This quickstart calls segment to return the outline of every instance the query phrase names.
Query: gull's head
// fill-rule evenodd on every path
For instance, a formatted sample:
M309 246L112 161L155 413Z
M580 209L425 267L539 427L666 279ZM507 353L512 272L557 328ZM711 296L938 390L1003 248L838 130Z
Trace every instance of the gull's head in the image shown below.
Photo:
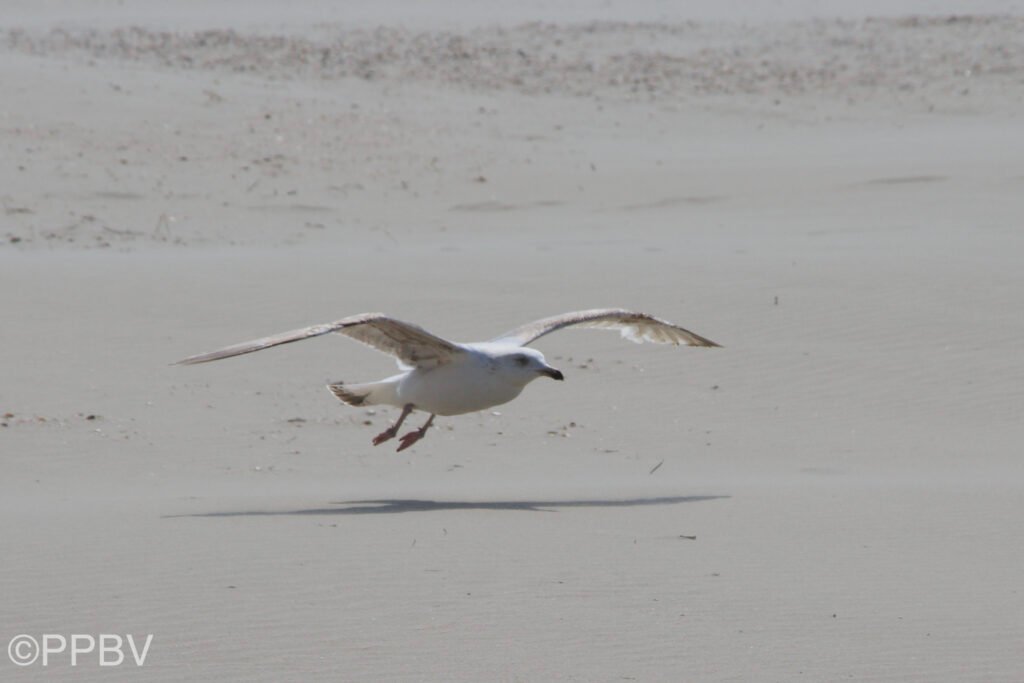
M502 351L496 358L502 373L517 378L525 384L539 377L545 376L560 381L565 379L562 372L548 365L542 353L533 349L521 347Z

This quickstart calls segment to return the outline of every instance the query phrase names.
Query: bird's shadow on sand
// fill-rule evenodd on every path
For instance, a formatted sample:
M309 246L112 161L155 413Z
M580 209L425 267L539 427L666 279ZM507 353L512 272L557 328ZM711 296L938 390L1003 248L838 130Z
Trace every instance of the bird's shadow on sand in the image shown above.
M392 499L341 501L332 504L340 507L332 507L286 510L257 510L227 511L164 516L168 518L197 517L278 516L388 514L461 510L557 512L559 508L577 508L632 507L681 504L729 498L729 495L695 495L691 496L668 496L644 498L529 501L486 501L476 502L454 501L438 501L418 499Z

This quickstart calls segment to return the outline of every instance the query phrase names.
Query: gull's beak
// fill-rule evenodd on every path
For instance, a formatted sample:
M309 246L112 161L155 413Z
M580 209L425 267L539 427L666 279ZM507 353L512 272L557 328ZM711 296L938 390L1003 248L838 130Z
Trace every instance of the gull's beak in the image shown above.
M540 373L555 380L562 381L564 380L564 376L562 372L556 369L549 367L543 369Z

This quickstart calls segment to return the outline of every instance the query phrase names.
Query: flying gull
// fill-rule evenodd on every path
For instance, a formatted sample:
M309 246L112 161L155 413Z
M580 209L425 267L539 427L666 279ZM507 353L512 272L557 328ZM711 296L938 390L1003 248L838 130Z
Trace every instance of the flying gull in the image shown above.
M395 424L374 438L373 444L378 445L396 437L403 422L414 409L429 413L429 418L421 427L402 436L397 450L402 451L423 438L437 415L450 416L479 411L511 401L533 380L543 376L562 381L564 377L562 372L547 364L542 353L527 346L542 336L567 327L618 329L624 338L636 342L712 347L719 345L686 329L647 314L618 309L592 309L548 317L520 326L486 342L456 343L437 336L416 325L400 321L380 313L367 313L241 343L181 360L177 364L190 365L223 359L330 333L342 334L395 357L402 373L376 382L358 384L332 383L327 388L341 401L351 406L386 405L400 408L401 412Z

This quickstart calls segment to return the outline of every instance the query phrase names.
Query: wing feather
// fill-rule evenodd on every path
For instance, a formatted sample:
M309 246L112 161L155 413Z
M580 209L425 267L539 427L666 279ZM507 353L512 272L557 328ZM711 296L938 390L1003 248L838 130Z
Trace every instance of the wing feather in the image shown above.
M288 343L332 333L343 334L371 347L396 357L400 362L413 367L431 368L446 363L455 355L463 351L462 347L430 333L418 326L400 321L380 313L368 313L348 317L331 323L315 325L233 345L214 351L189 357L175 363L187 365L208 362L245 354Z
M526 346L542 336L570 326L589 328L618 329L623 337L637 343L646 341L655 343L709 347L718 347L719 344L676 325L647 314L619 309L593 309L567 313L537 320L509 331L492 340L492 343Z

